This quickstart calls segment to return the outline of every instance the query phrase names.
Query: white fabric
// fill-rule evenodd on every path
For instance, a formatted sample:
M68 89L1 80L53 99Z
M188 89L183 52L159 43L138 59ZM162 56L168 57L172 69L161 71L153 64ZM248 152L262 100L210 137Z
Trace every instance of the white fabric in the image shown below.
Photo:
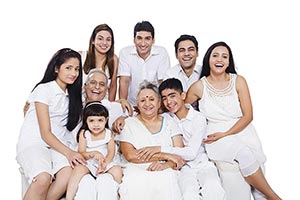
M183 91L187 92L187 91L192 84L197 81L198 81L200 76L202 67L199 65L195 65L194 71L193 72L190 76L190 77L187 76L184 71L180 65L181 64L178 64L172 67L167 70L164 76L164 80L168 79L169 78L176 78L180 80L182 84L183 88Z
M222 184L227 194L228 199L247 199L250 192L249 186L240 172L239 166L237 167L236 159L238 154L243 152L245 149L250 150L253 156L248 158L239 155L240 162L252 164L246 169L245 173L250 175L256 171L257 167L253 165L253 157L261 167L266 160L261 143L255 130L252 124L250 124L239 133L224 137L215 142L205 145L209 158L216 163L222 180ZM225 132L230 128L242 117L242 113L236 88L236 82L237 74L230 74L230 81L228 86L223 90L216 90L207 80L205 76L201 80L203 84L203 95L199 103L199 110L207 117L208 125L207 134L211 134L217 132ZM244 194L243 198L240 197ZM218 163L224 163L222 165ZM245 163L243 166L247 166Z
M109 100L105 99L104 98L101 102L107 109L109 113L109 117L108 124L109 128L111 128L113 123L118 117L123 116L128 116L128 112L123 112L123 110L121 104L116 102L110 102ZM77 142L76 138L79 130L82 125L82 122L80 122L76 127L71 133L72 134L68 134L68 141L70 148L71 148L77 151Z
M216 168L212 162L210 162L204 148L203 139L206 135L206 118L201 112L195 111L191 105L187 104L185 106L189 109L188 113L186 117L182 119L177 118L176 114L169 113L164 115L170 115L173 119L179 126L183 134L184 148L177 148L175 147L167 149L170 151L165 151L166 148L162 148L162 152L173 153L179 155L183 158L188 161L183 167L180 171L180 186L183 196L183 198L187 200L200 199L200 194L203 199L208 200L217 200L226 199L225 192L221 185L220 179Z
M142 59L138 54L135 46L129 46L121 49L119 56L118 76L130 76L131 79L128 90L128 94L127 101L132 105L136 105L136 98L138 90L140 84L145 80L156 82L159 80L163 80L165 71L170 67L170 61L169 56L165 48L163 47L153 45L150 54L146 60Z
M181 169L180 174L179 182L183 197L184 200L197 200L201 199L206 200L227 200L226 195L219 178L218 172L215 166L210 162L206 162L198 165L198 168L185 168ZM230 200L232 199L227 198Z
M65 126L67 122L69 100L68 97L68 92L64 93L55 81L52 81L47 83L41 84L35 88L28 98L29 108L26 113L17 144L17 154L16 159L23 171L28 183L31 183L34 177L43 172L46 172L53 176L57 172L62 168L70 165L69 164L65 156L49 147L41 137L38 121L36 113L35 102L43 103L49 106L49 113L51 129L52 133L62 142L67 145L66 136L68 132Z
M141 200L139 199L150 200L172 200L181 199L180 189L178 183L178 171L167 169L160 171L148 171L146 170L150 163L146 163L136 164L127 162L123 171L124 175L120 187L120 194L121 200ZM178 132L174 132L173 125L177 125L169 118L163 117L163 121L161 129L158 133L152 133L135 117L130 117L125 120L124 129L118 137L118 141L127 142L133 145L137 149L147 146L172 146L172 135L178 134Z
M202 99L199 102L199 108L202 113L207 117L208 123L207 134L218 132L225 132L230 128L242 117L242 113L239 102L238 95L236 89L236 74L230 74L230 84L226 89L225 93L218 95L211 91L212 86L210 85L205 76L201 79L204 87ZM209 158L213 160L219 160L233 163L235 159L237 154L242 148L246 147L250 148L259 163L259 164L263 164L266 159L262 149L261 143L252 124L250 124L239 133L224 137L213 143L205 145Z
M85 131L85 135L87 142L86 152L97 151L101 153L105 158L108 152L107 145L111 139L111 131L108 129L106 129L105 132L105 137L104 139L96 140L92 140L91 135L92 134L88 131ZM97 177L96 173L99 167L98 163L99 162L93 159L89 159L87 162L87 167L93 175L93 176ZM108 163L104 172L106 172L112 167L118 164L116 164L114 159L113 158L112 162Z
M49 113L52 133L60 140L64 142L67 131L68 132L65 126L67 122L68 112L68 107L69 103L68 94L63 92L56 82L57 81L52 81L44 84L41 84L35 88L28 98L29 108L25 116L23 124L21 128L20 133L17 144L17 154L23 151L27 148L31 146L39 145L44 146L48 146L41 137L35 106L35 102L43 103L49 106Z
M185 105L189 110L187 116L183 119L178 119L175 114L170 113L165 115L168 115L178 124L182 134L183 134L183 140L185 147L183 148L173 147L168 149L166 148L162 148L162 151L168 153L172 153L176 154L180 156L187 161L187 165L191 167L196 167L202 162L207 162L208 158L205 152L204 145L202 142L203 138L205 138L206 134L206 120L205 116L201 113L194 110L191 105L187 104Z
M223 187L226 193L227 199L230 200L251 200L251 190L250 186L246 181L240 172L238 164L235 162L231 163L220 161L215 161L216 165L218 169L222 184Z

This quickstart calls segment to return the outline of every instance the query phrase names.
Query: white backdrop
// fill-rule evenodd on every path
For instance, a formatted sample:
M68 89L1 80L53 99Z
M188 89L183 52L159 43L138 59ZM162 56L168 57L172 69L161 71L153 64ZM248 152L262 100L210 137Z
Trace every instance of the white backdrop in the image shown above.
M258 0L245 2L232 0L228 1L216 0L206 1L196 0L148 1L138 0L118 1L114 0L106 1L74 1L53 0L49 1L19 0L1 1L0 12L1 29L0 34L1 68L1 119L2 136L0 141L1 163L0 167L1 179L0 199L20 199L21 193L20 177L15 159L15 147L20 127L23 121L22 108L32 88L42 77L47 64L53 54L60 48L69 47L75 50L87 50L91 32L96 25L103 23L109 24L115 32L115 51L117 56L121 47L133 44L133 27L139 21L148 19L155 27L156 44L166 47L169 52L172 66L176 64L174 45L175 40L182 34L190 34L195 35L199 43L199 54L198 63L201 64L203 55L212 43L223 40L231 46L239 74L243 75L248 82L252 98L254 110L254 124L262 141L264 149L268 159L266 165L268 181L275 190L279 194L286 200L296 199L297 195L299 175L298 171L299 155L295 154L299 151L299 116L299 84L300 38L299 23L300 15L296 5L296 1L287 0L283 1L262 1Z

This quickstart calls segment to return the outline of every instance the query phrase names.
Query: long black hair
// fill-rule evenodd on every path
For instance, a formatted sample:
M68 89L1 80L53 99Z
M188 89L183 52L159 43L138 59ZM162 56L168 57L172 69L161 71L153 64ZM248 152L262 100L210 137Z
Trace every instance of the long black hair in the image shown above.
M43 83L46 83L57 79L57 74L55 70L60 68L62 64L64 64L67 60L71 58L75 58L79 60L79 75L73 84L68 84L67 87L69 98L68 119L67 124L66 126L69 131L72 131L77 125L79 121L82 110L82 100L81 96L82 80L82 66L81 57L79 53L69 48L63 48L56 52L53 56L49 62L45 71L44 76L41 81L37 83L33 89L33 90L39 85Z
M235 66L233 57L231 49L225 42L220 41L220 42L215 43L209 47L203 59L202 69L200 77L201 79L203 76L207 76L206 77L210 75L210 67L209 62L211 54L214 49L219 46L223 46L223 47L227 48L227 49L229 53L229 65L226 70L225 72L228 73L232 73L237 74L236 69L235 71Z

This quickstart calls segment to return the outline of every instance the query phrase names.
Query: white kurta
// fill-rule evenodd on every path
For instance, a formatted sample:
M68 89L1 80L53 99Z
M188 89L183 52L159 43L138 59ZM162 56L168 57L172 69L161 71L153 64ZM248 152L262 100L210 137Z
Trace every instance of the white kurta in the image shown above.
M120 186L120 196L122 200L141 200L139 199L148 200L173 200L182 199L181 196L178 184L178 171L167 169L160 171L148 171L146 170L150 163L138 164L126 162L124 170L124 174L122 182ZM115 138L120 141L127 142L133 145L137 149L148 146L172 146L172 136L179 134L179 131L176 124L171 120L173 119L163 117L163 121L161 129L158 133L152 133L135 117L126 118L125 126L121 134Z

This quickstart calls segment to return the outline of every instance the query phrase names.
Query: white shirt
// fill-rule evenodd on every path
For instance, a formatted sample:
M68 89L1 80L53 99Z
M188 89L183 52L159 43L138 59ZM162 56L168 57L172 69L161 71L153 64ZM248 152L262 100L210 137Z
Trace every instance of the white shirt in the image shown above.
M49 106L49 113L52 133L59 139L63 141L67 132L66 126L68 114L68 110L69 102L68 93L64 93L55 80L50 82L38 85L30 95L27 101L30 105L28 110L26 113L22 127L20 132L19 139L17 145L17 153L24 150L28 147L35 145L41 145L48 146L41 137L38 121L36 113L35 102L39 102L45 104Z
M180 65L181 64L178 64L168 69L165 74L164 79L165 80L169 78L176 78L180 80L183 86L183 91L187 92L187 91L191 85L199 79L201 72L202 67L200 65L196 65L193 72L190 76L190 77L187 76L184 71Z
M208 157L205 151L204 145L202 141L204 137L205 139L207 126L206 121L206 117L201 113L193 109L192 105L187 104L185 105L189 110L187 117L182 119L178 119L176 115L172 113L166 113L163 115L169 115L179 126L183 135L183 140L185 147L183 148L175 148L177 147L170 148L162 147L161 151L163 152L176 154L180 156L187 161L189 161L185 164L192 168L196 168L199 164L204 162L208 162Z
M124 48L120 51L119 60L118 72L118 76L130 76L131 79L128 90L128 95L127 99L130 104L136 105L136 98L140 83L146 80L153 82L158 82L158 80L163 80L165 71L170 68L170 63L169 56L165 48L163 47L153 45L150 54L146 60L142 59L138 54L135 46L129 46Z

